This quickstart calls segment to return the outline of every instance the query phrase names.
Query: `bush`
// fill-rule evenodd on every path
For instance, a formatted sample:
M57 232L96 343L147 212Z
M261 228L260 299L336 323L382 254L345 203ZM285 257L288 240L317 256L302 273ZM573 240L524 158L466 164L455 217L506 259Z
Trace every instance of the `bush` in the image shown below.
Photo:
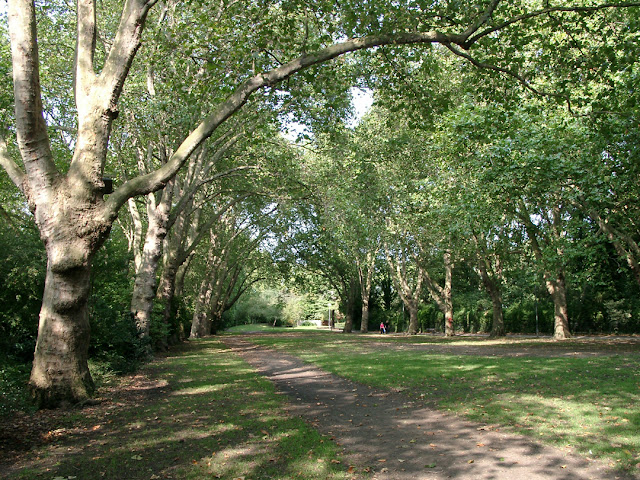
M91 342L89 352L91 358L116 373L128 373L134 371L147 356L148 346L139 339L133 320L130 314L130 302L133 285L133 277L130 267L131 258L126 241L120 231L114 230L110 238L96 256L93 263L92 293L89 302L89 311L91 330Z
M0 416L6 416L14 412L19 411L27 412L35 410L35 406L31 401L27 386L30 372L30 365L11 357L3 357L0 366Z
M0 228L0 306L0 350L24 362L31 362L35 347L46 269L46 257L42 243L35 228L30 222L24 228Z

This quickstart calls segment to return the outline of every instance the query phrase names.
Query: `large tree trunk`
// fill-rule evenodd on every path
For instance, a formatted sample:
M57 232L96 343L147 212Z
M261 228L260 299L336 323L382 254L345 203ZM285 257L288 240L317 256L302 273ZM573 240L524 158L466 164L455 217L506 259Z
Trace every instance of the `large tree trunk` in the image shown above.
M478 268L482 282L492 302L492 307L493 319L490 337L501 337L506 335L505 329L500 286L501 263L499 257L495 256L496 260L494 269L486 250L486 242L484 236L480 240L475 233L472 237L476 247L477 261Z
M547 278L546 285L549 293L552 298L554 305L554 339L565 339L571 337L569 326L568 311L566 296L566 286L563 272L559 272L556 279Z
M445 271L445 277L444 286L440 285L432 279L428 271L424 268L423 272L426 282L427 287L432 297L443 314L445 321L445 336L451 336L455 335L453 320L452 284L453 264L451 258L451 253L448 249L443 255Z
M213 291L213 287L210 276L202 281L196 301L192 322L190 334L190 338L202 338L209 335L211 328L211 324L208 312L208 307L210 304Z
M90 332L87 303L89 292L89 284L90 270L89 265L62 271L54 271L49 261L40 316L38 334L30 382L30 387L38 405L43 408L52 408L81 402L87 399L95 389L87 364Z
M357 289L357 284L353 278L349 280L349 284L347 285L345 295L343 299L345 310L345 325L343 331L345 333L351 333L353 330L354 317L356 301Z
M17 138L25 172L0 151L0 160L14 182L25 194L47 252L48 262L45 289L39 323L39 330L30 384L40 406L53 407L81 402L88 398L94 388L87 364L89 342L88 301L91 259L107 237L118 210L131 195L127 193L108 206L103 199L105 185L102 178L111 126L117 115L117 101L139 43L145 18L151 4L131 4L122 17L114 43L99 75L93 70L97 32L95 2L87 0L77 2L77 36L74 78L78 125L74 153L66 173L59 171L54 161L42 109L36 20L34 2L30 0L11 0L8 12L11 43Z
M416 260L417 277L412 288L407 271L407 260L406 256L403 252L399 258L393 258L388 247L385 247L387 260L392 276L393 282L404 305L409 313L410 318L408 334L415 335L419 333L418 311L420 303L420 298L422 291L422 286L423 282L426 277L420 266Z
M175 290L175 285L176 277L179 266L176 257L171 256L168 261L164 263L161 277L159 282L156 299L163 309L161 321L164 326L168 328L173 310L173 305ZM169 345L171 336L177 332L169 332L168 338L158 339L158 347L165 348Z
M154 300L156 295L156 288L157 272L163 249L163 243L167 233L168 212L170 207L170 195L164 195L162 200L158 206L149 205L148 212L149 223L138 270L136 273L130 309L134 320L139 337L144 341L149 341L151 320ZM171 183L165 188L172 189Z
M490 334L491 337L502 337L506 335L503 310L502 303L502 297L499 290L497 289L489 291L492 303L492 307L493 319L492 326Z
M411 335L417 335L419 332L418 309L418 302L405 302L406 307L409 314L409 322L408 333Z
M493 320L490 335L492 337L502 337L506 334L505 329L501 293L496 281L491 277L481 267L481 276L483 284L492 302L492 306Z
M136 263L136 272L130 308L131 313L140 339L148 344L149 353L151 353L150 330L152 318L153 303L156 295L156 284L158 267L163 251L163 244L168 232L169 224L169 216L174 196L175 177L158 193L147 194L146 205L148 224L142 251L135 252L137 258ZM138 167L141 174L145 174L152 169L153 146L150 144L145 150L138 148ZM135 228L132 236L141 235L142 226L136 224L141 222L137 207L134 202L130 200L129 205ZM165 163L169 154L164 147L160 147L160 155ZM134 245L140 243L139 239L133 242Z
M209 273L202 282L197 300L191 327L191 336L195 338L200 338L211 334L212 326L212 319L217 310L218 301L222 288L221 284L222 280L220 276L223 263L221 258L215 252L212 246L208 256L207 269ZM212 235L212 241L215 236Z
M370 314L369 303L369 298L364 298L364 296L362 300L361 323L361 333L368 333L369 312Z
M453 313L452 290L452 277L453 265L451 261L451 252L447 250L444 254L445 278L445 286L443 292L443 296L445 320L445 336L453 336L455 333L453 322Z
M554 339L563 339L570 338L568 307L566 297L566 284L563 268L557 265L552 269L545 268L545 259L538 237L538 229L533 223L524 205L522 203L520 216L525 226L535 257L541 265L547 289L554 303ZM553 215L552 234L558 238L560 229L560 210L558 206L553 209ZM563 258L563 253L561 249L556 247L557 256L558 260ZM550 245L551 241L547 240Z

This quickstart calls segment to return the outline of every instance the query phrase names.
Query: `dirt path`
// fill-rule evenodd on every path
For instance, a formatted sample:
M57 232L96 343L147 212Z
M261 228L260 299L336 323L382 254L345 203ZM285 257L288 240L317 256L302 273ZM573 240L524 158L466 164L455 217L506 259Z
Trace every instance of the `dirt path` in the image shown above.
M256 346L237 336L229 336L221 338L233 351L243 357L290 397L291 413L303 417L322 433L332 436L344 449L345 457L358 473L369 468L375 480L456 479L491 480L580 479L631 479L640 480L639 476L627 476L607 470L603 464L573 455L568 452L538 444L525 437L503 433L496 426L476 424L437 411L411 401L403 394L377 390L342 379L303 362L298 358Z

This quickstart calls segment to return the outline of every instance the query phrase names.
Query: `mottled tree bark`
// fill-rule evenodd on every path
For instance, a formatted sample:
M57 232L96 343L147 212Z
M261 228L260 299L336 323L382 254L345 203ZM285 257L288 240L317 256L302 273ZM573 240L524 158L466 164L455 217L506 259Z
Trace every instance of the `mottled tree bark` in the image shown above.
M148 225L138 267L136 272L130 309L140 339L148 343L150 348L150 329L152 318L153 304L156 294L157 273L159 262L162 256L164 240L167 234L170 208L173 195L173 185L171 181L163 190L158 203L151 193L147 203Z
M453 264L451 260L451 253L448 249L443 255L445 274L444 287L433 280L428 271L423 269L427 287L431 296L434 300L443 314L445 321L445 336L451 336L455 335L455 331L453 323L452 281Z
M357 264L359 279L361 293L362 307L361 333L366 333L368 330L368 325L370 309L369 308L372 283L375 265L376 255L378 250L377 248L373 251L368 251L364 263L358 259Z
M351 278L347 280L344 290L345 290L341 297L345 311L345 325L343 331L345 333L352 333L353 329L354 317L357 292L357 282L355 278Z
M571 337L570 333L568 313L568 306L566 296L566 286L563 272L559 271L557 276L553 278L545 276L547 289L554 303L554 339L565 339Z
M473 240L476 247L476 251L478 270L484 287L489 295L492 302L492 309L493 319L490 337L501 337L506 335L505 329L502 302L502 297L500 288L499 277L501 268L499 260L495 260L497 273L493 267L485 247L486 243L484 238L478 239L477 235L473 235Z
M552 223L549 227L548 239L541 235L538 227L534 225L523 203L519 215L524 225L531 244L534 255L543 273L547 290L551 297L554 304L554 338L559 340L571 337L569 326L569 320L564 271L558 262L549 262L545 257L540 241L545 241L549 249L554 248L558 259L562 259L564 253L557 245L560 239L560 217L559 208L555 207L552 212ZM555 241L556 246L552 247Z
M34 2L28 0L12 0L9 4L9 27L11 40L16 126L18 143L25 170L24 174L7 156L2 155L2 164L26 196L47 252L48 264L30 386L40 406L55 407L85 401L94 390L87 363L89 342L88 298L92 257L108 236L117 212L103 201L104 185L102 177L111 125L117 114L116 102L137 48L148 7L144 2L132 3L126 8L111 52L107 58L102 74L97 78L93 69L96 33L95 4L92 0L78 0L77 49L74 76L75 97L78 110L78 133L73 154L67 174L59 172L53 159L42 109Z
M409 277L407 265L407 259L404 251L396 258L393 257L388 247L385 247L387 262L392 273L392 278L395 286L409 314L410 322L409 320L408 334L415 335L419 333L418 311L420 303L420 299L422 292L424 277L419 264L415 261L415 275L413 287Z

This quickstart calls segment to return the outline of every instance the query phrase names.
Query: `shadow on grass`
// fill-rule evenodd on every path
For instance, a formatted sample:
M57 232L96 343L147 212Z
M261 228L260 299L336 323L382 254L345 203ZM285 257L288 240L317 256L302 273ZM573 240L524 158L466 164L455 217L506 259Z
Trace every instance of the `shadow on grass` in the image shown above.
M523 355L504 355L510 344L499 345L497 352L483 344L486 355L452 354L458 350L427 350L404 346L397 348L379 348L365 336L330 339L315 336L311 338L251 338L253 342L289 351L334 373L374 387L403 391L419 400L479 422L495 424L555 446L570 449L588 457L601 459L611 466L637 471L640 464L640 415L636 412L640 400L640 359L636 342L604 340L604 344L592 339L574 343L520 342L516 347L533 348L531 352L517 350ZM590 350L593 355L577 356L557 355L575 351L578 347ZM541 356L540 349L548 353Z
M472 478L479 479L534 478L538 479L631 478L626 475L606 471L599 465L548 447L521 436L509 435L498 425L472 423L423 407L423 401L410 396L389 391L388 386L383 390L373 390L361 382L355 383L325 373L295 357L282 355L271 350L264 350L230 337L226 342L242 354L263 373L294 399L293 411L306 418L320 429L337 437L355 459L353 464L370 466L372 471L389 474L383 478L410 480L417 478ZM374 351L366 358L362 355L349 356L346 352L340 359L331 354L319 361L330 362L335 367L346 363L349 371L361 371L363 365L372 366L379 357ZM317 360L323 355L308 353L305 358L313 357Z
M254 478L282 478L333 479L346 478L345 468L336 462L337 447L302 422L287 415L281 397L276 395L271 384L257 375L242 361L213 339L194 342L147 366L143 375L136 376L123 395L117 395L98 406L70 413L63 420L64 426L51 433L50 444L33 451L29 458L9 469L7 478L101 479L106 478L151 479L167 478L182 479L249 477Z

